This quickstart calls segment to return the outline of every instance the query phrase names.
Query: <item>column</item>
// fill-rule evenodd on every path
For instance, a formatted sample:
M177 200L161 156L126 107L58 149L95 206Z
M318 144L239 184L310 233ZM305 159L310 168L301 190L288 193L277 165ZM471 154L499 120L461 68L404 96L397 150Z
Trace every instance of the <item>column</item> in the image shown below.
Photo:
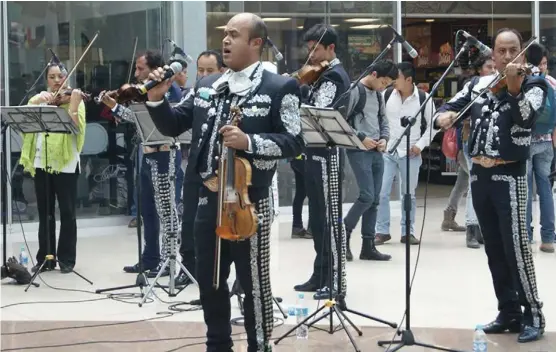
M397 0L393 2L393 26L399 34L403 35L402 30L402 4L401 0ZM395 43L393 48L394 52L394 62L399 64L402 60L402 48L400 43Z
M531 2L532 6L532 34L537 37L537 42L542 43L542 41L540 37L540 9L539 0L535 0Z

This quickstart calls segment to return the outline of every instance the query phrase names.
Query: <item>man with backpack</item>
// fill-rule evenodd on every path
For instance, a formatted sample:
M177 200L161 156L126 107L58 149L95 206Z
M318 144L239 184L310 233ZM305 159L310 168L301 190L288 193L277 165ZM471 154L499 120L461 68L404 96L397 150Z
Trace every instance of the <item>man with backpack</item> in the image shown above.
M382 154L385 150L389 137L389 131L388 120L385 115L384 102L381 92L398 77L398 68L391 60L384 60L376 63L371 73L363 78L351 92L347 114L348 121L367 150L346 150L346 154L359 187L359 196L349 211L344 220L346 230L347 248L346 259L350 262L353 258L350 248L351 233L356 226L360 218L362 218L361 231L363 241L359 259L385 261L392 259L390 255L382 254L376 249L374 241L376 220L382 182L384 163Z
M401 231L401 244L408 240L413 245L418 244L419 240L414 235L414 227L416 207L415 191L417 187L419 171L422 162L421 151L429 145L432 137L430 123L431 118L435 111L432 98L418 117L414 127L410 131L410 142L411 148L407 156L405 136L393 154L385 153L383 157L384 161L384 171L377 218L375 244L380 245L391 239L390 232L390 206L389 202L393 181L396 175L401 176L402 196L405 192L407 176L406 157L410 157L409 183L411 195L411 221L410 238L406 240L405 223L406 214L402 210ZM398 63L399 75L392 88L387 89L384 94L386 116L389 120L390 132L390 140L393 144L403 133L405 129L404 125L407 119L415 116L426 99L428 94L415 86L415 70L413 65L408 62Z
M542 47L543 58L538 68L538 73L534 75L536 79L547 80L547 99L543 110L539 115L533 128L530 151L530 156L527 165L528 177L527 224L531 226L532 218L533 176L535 181L539 198L540 209L541 241L540 250L549 253L554 253L555 224L554 203L551 183L549 177L554 154L553 147L553 134L556 122L556 108L555 93L553 88L546 76L546 63L549 55L547 49L540 44L536 44ZM529 240L532 241L533 237L533 227L528 225L528 230Z

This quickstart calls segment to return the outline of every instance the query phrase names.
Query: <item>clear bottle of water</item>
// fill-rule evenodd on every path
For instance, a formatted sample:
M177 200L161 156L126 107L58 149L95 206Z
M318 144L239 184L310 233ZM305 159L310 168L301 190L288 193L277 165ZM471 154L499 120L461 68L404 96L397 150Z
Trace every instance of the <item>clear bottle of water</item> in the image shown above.
M28 269L28 266L29 258L27 254L25 249L25 245L21 245L21 247L19 257L19 264L21 264L24 268Z
M296 307L296 312L297 324L299 324L307 318L308 314L308 309L305 304L304 297L304 293L299 293L297 302ZM297 340L308 340L308 328L306 324L302 324L297 328L296 333Z
M488 344L487 338L485 333L483 330L482 325L477 325L475 329L473 341L473 352L487 352Z

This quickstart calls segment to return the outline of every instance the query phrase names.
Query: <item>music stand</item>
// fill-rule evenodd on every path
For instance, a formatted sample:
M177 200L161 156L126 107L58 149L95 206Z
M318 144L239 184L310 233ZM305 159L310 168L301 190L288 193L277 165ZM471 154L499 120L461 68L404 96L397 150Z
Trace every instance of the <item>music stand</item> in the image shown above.
M143 145L148 146L148 145L171 144L170 157L170 201L175 203L175 172L172 172L178 143L179 144L186 144L191 143L191 132L185 132L176 138L163 135L156 127L145 105L143 104L133 104L129 107L134 113L138 133ZM175 268L176 262L193 283L198 287L198 283L181 261L177 261L178 240L177 233L177 225L175 221L177 218L177 210L174 205L176 216L171 216L170 230L166 231L168 238L170 249L170 255L163 264L154 280L149 287L139 306L143 304L155 286L162 289L171 297L175 297L188 286L182 287L176 294L175 289ZM157 282L167 267L169 267L169 285L164 287Z
M50 133L76 134L79 132L73 121L65 110L56 106L40 105L29 105L27 106L8 106L0 108L3 122L14 130L23 134L28 133L45 133L44 138L44 144L46 172L50 171L48 164L48 138ZM57 262L62 268L67 266L51 255L50 240L51 235L49 223L50 209L49 203L50 199L50 188L48 178L46 178L45 193L46 191L45 208L47 216L46 233L46 252L45 259L31 278L30 282L25 289L26 293L47 262L52 261L55 267ZM72 272L92 285L91 281L72 269Z
M231 323L235 325L240 325L240 321L243 321L244 311L244 306L243 304L245 292L239 283L239 279L236 279L233 284L229 295L230 299L235 295L237 298L238 305L241 313L241 317L232 318ZM278 297L272 296L273 301L276 305L284 319L287 319L288 316L280 304L282 302L282 298Z
M328 152L327 169L328 175L332 175L331 160L334 147L352 149L367 150L340 112L331 108L318 108L302 104L300 114L303 134L307 147L327 148ZM362 331L346 316L345 312L351 313L395 327L398 325L346 308L345 295L341 288L342 266L342 248L340 244L336 264L338 268L337 283L337 292L333 298L333 288L329 288L329 297L321 307L275 341L275 345L286 337L300 326L306 323L324 309L329 308L329 311L307 325L309 327L326 317L330 315L330 323L328 333L332 334L337 331L334 326L333 319L334 314L337 315L342 326L356 351L361 351L344 323L344 319L362 336ZM329 280L334 280L332 246L332 221L338 221L341 227L342 213L339 219L334 219L332 209L332 196L329 185L327 194L328 200L327 209L329 221L325 221L325 231L327 238L329 265ZM340 226L339 239L342 235L342 231ZM341 197L337 200L341 202Z

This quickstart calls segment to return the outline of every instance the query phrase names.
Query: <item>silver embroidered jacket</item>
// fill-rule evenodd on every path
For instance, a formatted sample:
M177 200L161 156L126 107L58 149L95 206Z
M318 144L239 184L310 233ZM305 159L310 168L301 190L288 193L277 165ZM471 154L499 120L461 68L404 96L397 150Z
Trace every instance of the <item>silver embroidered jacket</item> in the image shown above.
M177 136L190 129L192 133L192 146L189 159L190 165L204 180L213 176L218 168L218 157L220 146L220 137L218 130L228 122L230 107L241 102L242 118L239 127L250 138L252 152L238 151L236 155L246 158L252 166L252 187L270 187L279 159L292 158L300 154L304 145L301 131L299 87L296 80L271 73L259 65L251 77L252 85L250 93L244 98L233 94L217 93L212 85L222 74L216 74L207 76L198 81L193 90L178 104L172 108L166 100L156 107L147 106L154 123L160 132L168 136Z
M470 157L482 156L493 158L499 158L509 161L526 161L529 156L529 147L531 143L531 131L536 119L544 108L547 94L547 86L545 81L529 76L523 82L520 94L515 97L505 91L499 92L496 96L490 91L478 98L469 111L468 115L471 120L471 130L468 144ZM492 81L493 76L475 77L447 103L440 107L437 112L453 111L457 112L462 109L477 96L480 91Z

